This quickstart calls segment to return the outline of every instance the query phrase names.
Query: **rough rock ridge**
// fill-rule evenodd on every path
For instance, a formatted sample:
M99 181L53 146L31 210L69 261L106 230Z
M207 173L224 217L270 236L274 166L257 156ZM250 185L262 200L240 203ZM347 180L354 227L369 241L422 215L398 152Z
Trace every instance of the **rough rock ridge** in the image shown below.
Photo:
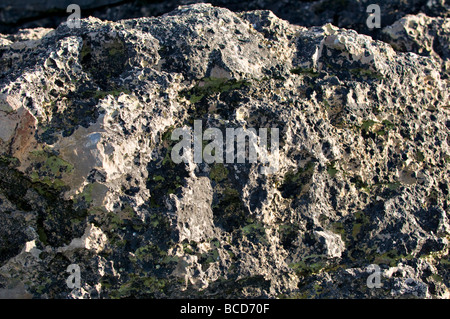
M26 29L13 36L0 36L0 295L42 298L250 297L337 298L449 298L449 193L450 133L448 67L448 18L431 18L421 15L408 17L383 30L386 43L330 24L308 28L287 23L268 11L233 12L206 4L184 6L160 17L105 22L95 18L83 19L79 29L69 29L65 23L55 29ZM263 163L174 163L170 156L174 143L170 137L176 127L192 128L195 120L202 120L203 128L279 128L280 137L278 170L272 174L260 174ZM80 265L82 287L71 289L66 284L68 265ZM431 46L407 30L417 19L436 43ZM370 264L379 266L381 288L369 288Z

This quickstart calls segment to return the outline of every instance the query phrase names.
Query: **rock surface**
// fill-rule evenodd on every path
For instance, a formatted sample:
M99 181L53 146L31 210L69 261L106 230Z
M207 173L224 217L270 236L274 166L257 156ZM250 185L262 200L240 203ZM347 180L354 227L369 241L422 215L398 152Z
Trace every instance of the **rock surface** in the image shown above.
M236 13L206 4L184 6L164 16L108 22L93 18L81 20L81 28L30 29L11 36L0 36L0 234L0 295L42 298L210 297L315 298L450 298L449 219L450 122L448 68L448 17L409 16L382 30L387 43L329 24L312 28L292 24L265 10ZM278 128L280 137L278 170L271 174L260 174L263 163L176 163L169 157L175 142L170 138L174 128L192 128L195 120L202 120L203 128ZM81 270L81 288L67 287L68 265L77 264ZM369 275L379 275L381 287L369 288ZM371 265L377 265L380 271L374 274ZM422 29L410 27L416 21Z

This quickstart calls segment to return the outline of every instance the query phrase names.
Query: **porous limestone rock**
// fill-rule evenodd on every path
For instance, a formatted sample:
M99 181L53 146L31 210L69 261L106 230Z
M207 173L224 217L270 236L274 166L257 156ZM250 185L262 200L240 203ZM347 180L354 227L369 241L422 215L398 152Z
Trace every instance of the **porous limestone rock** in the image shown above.
M309 28L290 24L268 11L235 12L205 4L184 6L163 16L110 22L92 18L82 20L79 30L63 24L55 29L24 30L14 38L2 36L0 74L0 294L41 298L210 297L393 298L448 298L450 281L448 266L449 215L450 123L448 73L442 66L449 56L396 51L387 43L329 24ZM245 128L279 128L278 170L270 174L260 174L264 163L175 163L171 158L174 128L193 128L194 120L202 120L203 128ZM72 289L66 285L68 265L77 264L82 268L81 287ZM368 288L369 265L379 265L382 288Z
M415 15L408 15L382 30L383 38L386 42L390 43L397 51L412 52L426 56L435 56L438 60L442 58L447 74L450 67L449 61L450 53L450 21L448 18L434 17L430 17L422 13Z

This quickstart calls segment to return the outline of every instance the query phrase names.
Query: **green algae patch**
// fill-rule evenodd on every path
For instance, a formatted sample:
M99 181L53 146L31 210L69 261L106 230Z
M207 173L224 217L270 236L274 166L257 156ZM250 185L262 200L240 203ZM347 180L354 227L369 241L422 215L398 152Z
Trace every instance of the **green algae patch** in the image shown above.
M369 119L370 120L364 120L361 125L355 125L354 127L357 129L361 130L361 133L364 138L369 138L382 137L386 135L392 130L394 130L397 126L393 123L388 120L385 120L381 121L381 122Z
M106 195L109 189L106 185L105 185L101 183L96 182L86 185L84 188L79 199L81 199L86 205L91 206L101 206ZM75 201L78 198L75 198L74 203Z
M74 170L74 166L70 163L63 159L57 155L43 150L36 151L30 152L30 157L34 162L30 173L29 174L32 182L40 182L46 184L55 188L56 189L61 190L65 187L65 183L61 179L66 176L71 174Z
M331 177L335 177L338 171L335 166L335 162L333 162L328 164L327 165L327 172L330 176Z
M188 177L188 173L183 162L176 164L171 157L172 148L178 142L171 140L171 135L175 127L169 126L160 136L160 142L157 147L158 155L151 161L147 164L148 177L146 182L146 186L150 191L151 196L149 202L151 208L159 208L164 207L165 198L166 198L171 194L179 192L184 185L186 177Z
M69 244L73 238L77 238L81 237L85 229L85 219L86 211L74 209L72 201L63 199L61 195L63 184L59 184L46 179L37 178L34 180L14 167L14 159L9 163L4 159L0 161L0 192L13 204L20 210L26 212L37 211L36 222L36 232L41 243L45 245L60 246ZM71 166L64 161L56 160L51 157L45 158L45 155L42 164L46 169L46 174L50 175L57 172L53 166L59 166L60 170L70 170ZM36 198L33 202L23 196L28 192L34 193ZM79 223L73 223L72 219L80 219Z
M165 178L163 176L159 175L156 175L152 177L152 180L156 182L161 182L165 181Z
M354 221L355 219L352 229L352 235L355 240L356 240L357 236L360 234L362 227L368 225L370 222L369 218L361 211L357 212L356 212L354 216Z
M109 296L113 299L132 298L137 295L144 296L151 298L156 298L164 296L170 283L168 279L159 278L155 276L131 274L129 280L123 284L117 289L110 292ZM111 289L106 283L105 287Z
M415 158L417 160L415 161L422 162L426 159L425 158L424 153L420 151L418 151L417 150Z
M388 265L392 267L397 266L398 262L404 259L409 260L410 260L414 257L411 255L406 255L398 254L398 252L397 251L393 249L384 253L373 256L373 263L377 264L379 265L384 264Z
M116 97L120 96L122 93L127 94L131 94L131 91L124 87L121 87L111 90L104 91L100 90L88 90L83 92L82 95L85 98L93 98L97 100L103 99L104 98L109 95Z
M267 238L264 225L260 222L256 222L242 227L242 232L244 236L252 242L256 244L258 243L265 244L263 245L268 244Z
M204 78L197 83L197 85L190 89L182 91L180 95L185 97L193 104L200 102L204 97L212 95L216 93L220 93L235 90L241 89L246 86L250 86L250 82L245 80L239 80L223 78L207 77L209 78Z
M219 252L217 248L216 248L202 254L198 256L199 263L201 264L203 272L204 271L206 271L209 267L210 264L218 261L220 258Z
M45 245L48 245L47 236L43 227L42 226L38 226L37 229L38 237L41 242Z
M384 77L379 73L375 71L369 69L361 68L352 68L354 69L350 69L349 71L354 77L366 79L380 80L380 81L384 79Z
M210 178L217 183L218 183L224 180L228 177L228 170L225 166L224 164L220 163L213 165L210 171Z
M340 235L342 240L345 242L349 241L348 240L346 236L346 233L344 224L341 222L337 221L337 222L332 223L330 229L333 233Z
M319 76L319 73L312 68L307 68L297 67L290 70L290 73L297 75L306 75L314 78Z
M15 168L19 166L20 164L20 160L14 157L3 154L1 155L0 156L0 163L6 166L10 166Z
M283 182L278 189L279 189L281 193L284 198L294 198L300 195L306 191L311 180L314 172L315 163L310 161L302 168L297 169L297 171L291 170L285 174Z
M306 277L318 273L325 268L326 268L327 264L324 262L319 261L317 262L308 263L304 261L303 261L298 262L289 264L289 267L295 272L297 276L302 277Z

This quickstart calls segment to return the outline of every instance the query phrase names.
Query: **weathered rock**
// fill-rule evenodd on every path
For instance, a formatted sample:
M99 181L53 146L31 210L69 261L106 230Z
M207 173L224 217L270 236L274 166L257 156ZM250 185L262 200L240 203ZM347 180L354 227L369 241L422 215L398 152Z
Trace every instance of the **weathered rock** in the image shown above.
M446 71L450 68L449 60L450 56L450 22L448 18L434 18L422 14L416 15L408 15L393 24L383 29L383 39L392 45L395 50L406 52L414 52L421 55L428 56L433 56L444 60Z
M42 29L1 37L0 99L0 214L1 224L0 293L43 298L208 297L405 298L449 298L448 248L449 232L449 106L448 73L443 67L449 56L432 50L425 56L410 52L396 52L390 44L330 24L309 28L293 25L266 10L234 13L226 9L200 4L182 7L158 18L144 18L110 22L92 18L82 20L79 30L63 24L54 30ZM194 120L202 120L203 129L258 128L279 128L278 169L270 174L261 174L266 163L219 163L175 162L170 153L177 142L170 138L175 128L193 129ZM81 288L70 289L66 284L68 266L75 263L81 267ZM381 288L371 288L366 285L372 263L380 267ZM434 39L445 39L445 18L439 18L433 33ZM423 55L408 39L397 37L395 41ZM407 19L428 19L421 15Z

